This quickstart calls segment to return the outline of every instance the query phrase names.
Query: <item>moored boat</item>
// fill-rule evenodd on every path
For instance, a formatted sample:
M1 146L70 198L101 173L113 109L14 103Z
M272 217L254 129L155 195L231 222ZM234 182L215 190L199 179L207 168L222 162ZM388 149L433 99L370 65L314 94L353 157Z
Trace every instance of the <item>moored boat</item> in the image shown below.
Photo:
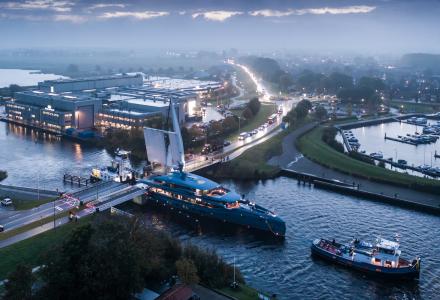
M400 257L401 253L399 249L399 243L380 238L378 238L374 244L358 240L357 239L347 244L339 243L334 240L332 241L324 239L317 239L312 242L311 248L312 254L328 260L354 269L360 271L378 276L386 277L391 279L418 278L420 273L420 266L421 260L417 257L410 261Z

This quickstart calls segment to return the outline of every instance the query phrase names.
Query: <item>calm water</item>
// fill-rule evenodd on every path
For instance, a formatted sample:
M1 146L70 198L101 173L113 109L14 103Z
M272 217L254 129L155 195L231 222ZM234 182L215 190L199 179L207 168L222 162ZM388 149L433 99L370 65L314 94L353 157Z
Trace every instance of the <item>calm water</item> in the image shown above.
M285 242L279 243L259 237L244 229L204 222L200 225L190 218L178 223L176 217L147 207L143 209L146 221L167 230L184 241L190 242L204 247L217 250L231 264L235 256L237 264L250 284L263 290L280 295L279 299L314 299L318 298L333 299L351 298L356 299L390 298L395 299L435 299L440 289L440 252L437 247L440 243L440 217L417 212L299 185L293 179L280 178L264 182L241 184L228 181L224 184L262 205L275 210L287 223L287 236ZM111 158L104 150L88 147L42 134L37 134L30 130L0 122L0 169L6 169L10 176L4 183L37 186L38 173L42 186L51 188L62 187L61 176L64 171L87 174L92 166L108 164ZM310 244L313 239L320 237L341 239L347 241L355 236L371 239L378 235L392 238L397 233L402 235L401 245L405 257L410 258L419 254L422 258L422 272L419 284L387 284L363 276L355 272L310 257Z
M217 225L207 222L200 227L175 222L175 216L156 211L144 212L146 220L173 233L181 239L210 249L214 249L228 261L232 263L235 257L237 265L245 276L248 283L263 290L278 294L280 299L436 299L440 290L440 253L437 246L440 242L438 231L440 224L439 217L382 204L299 185L294 179L280 178L260 183L239 184L232 182L224 182L226 186L244 194L266 207L272 208L287 222L287 236L285 241L281 243L272 242L257 236L244 229L225 228L222 224ZM402 234L401 247L404 257L411 258L417 255L422 256L422 273L419 283L385 283L312 257L310 255L310 242L317 237L335 238L347 241L356 236L367 239L373 239L378 235L391 238L397 233ZM187 223L198 224L190 219L186 219Z
M440 139L435 143L427 144L423 144L416 146L384 139L385 133L390 137L405 136L409 134L413 135L417 132L422 133L423 127L410 124L395 122L352 129L353 135L359 140L360 145L360 150L365 150L367 154L381 151L385 159L392 158L395 162L398 159L403 159L407 161L409 165L419 166L425 164L440 167L440 159L434 159L434 152L440 153ZM420 175L420 173L409 170L403 171L415 175Z
M41 71L35 70L8 69L0 69L0 88L8 86L12 84L16 84L22 86L32 86L37 84L38 82L46 80L52 80L62 78L67 78L62 75L38 73Z
M5 169L8 173L8 178L1 183L6 184L33 187L35 188L39 186L43 189L69 189L70 185L64 186L62 182L62 174L69 173L76 175L85 175L90 174L91 168L98 166L104 166L110 164L112 157L103 149L99 149L92 147L86 147L68 140L61 139L53 135L39 132L23 127L0 122L0 169Z

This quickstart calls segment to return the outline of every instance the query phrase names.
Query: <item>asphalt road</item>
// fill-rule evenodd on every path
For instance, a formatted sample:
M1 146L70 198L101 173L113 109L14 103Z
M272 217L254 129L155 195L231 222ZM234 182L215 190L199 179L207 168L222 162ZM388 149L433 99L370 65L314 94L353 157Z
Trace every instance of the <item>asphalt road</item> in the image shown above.
M32 209L24 211L16 211L12 214L0 215L0 224L4 226L5 231L14 229L50 216L56 215L69 210L79 205L79 200L87 203L97 199L103 200L113 193L120 191L123 186L129 186L127 185L121 184L114 182L105 182L92 187L87 188L73 194L73 198L64 198L44 204Z

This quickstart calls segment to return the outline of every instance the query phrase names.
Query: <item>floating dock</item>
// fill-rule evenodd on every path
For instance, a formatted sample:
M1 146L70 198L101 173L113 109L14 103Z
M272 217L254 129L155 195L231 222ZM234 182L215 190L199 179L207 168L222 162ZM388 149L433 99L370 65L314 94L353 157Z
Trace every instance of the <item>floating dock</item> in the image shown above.
M80 186L88 186L90 183L91 185L91 180L88 178L86 178L74 175L68 174L64 174L63 177L63 181L65 182L69 182L72 184L76 184Z

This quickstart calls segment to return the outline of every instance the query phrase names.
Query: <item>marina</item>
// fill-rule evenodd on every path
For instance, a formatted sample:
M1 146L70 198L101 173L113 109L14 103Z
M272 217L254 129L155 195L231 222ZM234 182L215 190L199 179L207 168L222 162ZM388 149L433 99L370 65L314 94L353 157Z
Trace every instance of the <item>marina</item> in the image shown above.
M386 167L401 172L408 172L413 175L420 176L428 176L434 178L440 177L440 162L437 158L437 151L440 147L438 131L438 121L424 119L427 123L417 123L405 121L396 121L355 128L345 129L341 130L339 137L344 144L347 151L356 151L379 162L384 163Z

